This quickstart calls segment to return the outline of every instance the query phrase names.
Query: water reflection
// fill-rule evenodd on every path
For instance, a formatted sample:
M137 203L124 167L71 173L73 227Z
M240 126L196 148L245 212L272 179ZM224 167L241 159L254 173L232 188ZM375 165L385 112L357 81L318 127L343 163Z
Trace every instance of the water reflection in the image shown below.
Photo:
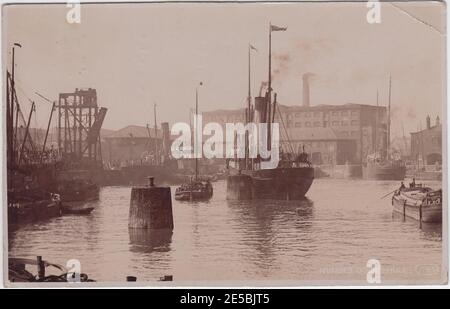
M181 203L173 200L174 230L129 230L128 225L130 187L109 187L101 189L100 200L89 216L64 216L47 221L24 226L9 234L10 256L31 257L41 255L47 260L64 265L68 259L78 258L83 266L83 272L100 281L124 281L127 276L136 276L139 281L154 281L165 275L173 275L175 280L311 280L322 284L326 280L359 280L366 283L366 264L368 259L376 257L394 269L409 269L404 272L387 273L384 278L388 280L404 280L422 282L424 274L413 271L418 264L442 265L442 225L424 224L420 227L418 221L401 218L392 219L392 206L389 200L380 198L399 184L392 182L344 181L331 179L323 180L317 179L308 193L310 200L292 201L226 201L226 181L214 183L214 197L207 203ZM343 273L333 267L337 265L358 269L362 266L363 272ZM433 273L428 279L439 280L439 274Z
M247 267L255 271L261 276L266 277L271 275L284 261L286 257L291 256L291 258L305 256L311 254L310 249L314 247L314 240L311 232L311 228L313 224L314 210L314 203L308 199L294 201L260 200L240 201L227 200L227 205L232 211L232 218L229 219L233 224L233 230L238 231L236 236L242 247L241 252L244 263L248 263Z
M418 228L423 232L423 236L428 240L434 240L441 241L442 237L442 224L440 223L435 223L419 222L419 221L399 213L393 211L392 216L393 220L397 222L404 222L412 225L417 227Z
M140 253L163 252L169 252L172 240L172 236L173 232L169 229L141 229L129 228L130 246L130 251Z

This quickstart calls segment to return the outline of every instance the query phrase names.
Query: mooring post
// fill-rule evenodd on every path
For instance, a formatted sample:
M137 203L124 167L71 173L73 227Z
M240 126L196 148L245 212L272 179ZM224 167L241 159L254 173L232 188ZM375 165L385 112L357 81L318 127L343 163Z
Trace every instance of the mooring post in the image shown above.
M37 256L37 266L38 280L43 280L45 277L45 264L43 260L42 261L42 256Z
M154 177L148 177L148 186L133 187L131 193L131 197L129 213L129 228L148 229L173 229L173 218L171 196L171 192L170 187L163 187L155 186Z
M419 207L419 215L420 223L420 227L422 227L422 221L423 217L422 219L423 214L422 213L422 209L423 201L422 201Z
M403 207L403 219L405 222L406 218L406 200L404 200Z

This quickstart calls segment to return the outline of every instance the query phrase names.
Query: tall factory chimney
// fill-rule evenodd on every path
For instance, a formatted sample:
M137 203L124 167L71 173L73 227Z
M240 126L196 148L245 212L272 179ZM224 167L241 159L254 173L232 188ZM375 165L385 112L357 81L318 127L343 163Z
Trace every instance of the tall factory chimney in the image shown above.
M309 107L310 105L310 93L309 78L311 74L310 73L306 73L304 74L303 75L303 102L302 102L304 107Z
M431 120L429 115L427 115L426 120L426 125L427 129L430 129L431 127Z

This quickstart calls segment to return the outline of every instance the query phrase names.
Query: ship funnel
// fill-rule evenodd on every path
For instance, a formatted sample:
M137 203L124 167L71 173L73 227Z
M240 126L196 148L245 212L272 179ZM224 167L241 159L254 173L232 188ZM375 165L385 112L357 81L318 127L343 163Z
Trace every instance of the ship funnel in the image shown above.
M266 122L267 106L267 98L262 96L257 96L259 97L255 97L255 122L258 123L262 123Z
M171 147L170 142L170 133L169 126L168 122L163 122L162 124L161 122L162 135L163 155L165 160L169 159L170 147Z

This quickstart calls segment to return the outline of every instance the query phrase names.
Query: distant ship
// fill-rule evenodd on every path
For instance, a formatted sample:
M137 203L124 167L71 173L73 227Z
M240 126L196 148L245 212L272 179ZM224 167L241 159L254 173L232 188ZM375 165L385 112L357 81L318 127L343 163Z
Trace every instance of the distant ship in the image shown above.
M228 161L236 163L234 167L227 164L229 174L227 177L227 199L233 200L260 199L291 200L296 200L303 199L314 181L314 169L312 165L308 160L308 156L304 151L300 154L290 153L281 155L279 164L276 168L266 169L261 169L261 165L262 157L250 158L248 147L249 143L247 134L246 142L245 159L239 159ZM267 91L265 96L260 96L255 98L254 107L252 104L252 98L250 90L250 58L252 46L249 44L248 53L248 92L246 113L245 115L246 123L252 122L257 123L267 123L268 130L267 135L268 140L267 145L271 145L271 127L274 120L277 108L276 93L272 104L271 71L271 31L283 31L287 28L282 28L270 25L269 36L269 75Z
M390 134L391 112L390 114L391 106L391 77L389 80L389 99L388 112L387 145L385 154L380 154L376 149L375 153L367 157L367 162L363 165L362 169L362 173L363 179L374 180L404 180L406 173L406 167L403 161L399 158L395 159L392 154L390 150ZM377 116L376 121L375 129L377 132L378 125ZM376 136L375 138L376 142L377 140Z
M183 184L176 189L175 194L175 199L181 201L206 201L212 198L213 194L213 187L209 179L203 180L199 178L198 173L198 159L196 155L195 160L195 176L190 178L189 182ZM198 91L196 88L196 100L195 115L198 115ZM202 83L199 84L202 85Z
M404 180L406 172L406 166L400 161L385 160L380 162L370 162L363 166L363 179L386 180Z

